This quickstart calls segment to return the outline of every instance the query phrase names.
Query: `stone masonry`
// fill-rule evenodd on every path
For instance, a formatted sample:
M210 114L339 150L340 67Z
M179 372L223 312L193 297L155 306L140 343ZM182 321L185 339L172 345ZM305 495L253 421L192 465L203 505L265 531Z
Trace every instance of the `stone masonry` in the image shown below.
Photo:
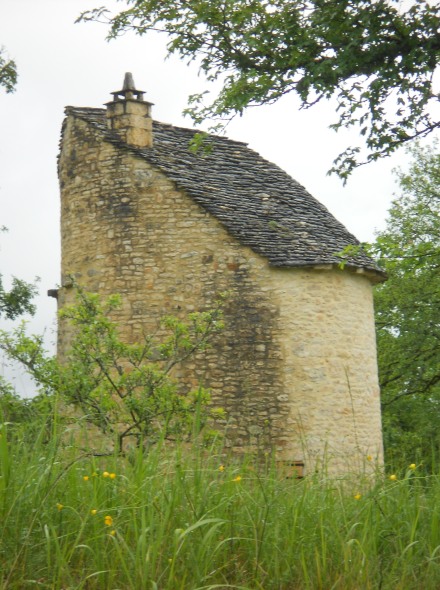
M130 77L126 77L124 88L104 110L68 107L63 127L59 165L61 193L62 281L57 297L60 308L73 298L68 278L72 273L86 289L104 295L121 293L123 305L114 315L124 337L131 342L156 326L159 318L167 314L186 316L191 311L211 309L219 292L229 292L224 311L225 328L208 350L191 359L175 373L184 391L202 384L210 389L214 402L227 410L226 445L235 451L275 449L278 460L291 464L303 464L307 473L325 461L333 474L359 467L367 454L382 459L382 440L371 283L384 279L372 260L360 254L349 259L342 270L336 253L357 241L303 187L241 143L210 136L210 149L191 154L187 146L194 132L151 121L151 103L146 103ZM62 358L69 343L69 327L60 323L57 351Z

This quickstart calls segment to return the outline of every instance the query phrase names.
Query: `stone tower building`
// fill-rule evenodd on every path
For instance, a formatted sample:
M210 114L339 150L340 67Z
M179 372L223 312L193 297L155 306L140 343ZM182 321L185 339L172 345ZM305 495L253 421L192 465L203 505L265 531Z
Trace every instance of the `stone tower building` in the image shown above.
M103 295L121 293L124 304L115 317L126 340L132 341L165 314L181 314L211 308L218 292L230 292L225 309L225 328L202 358L192 359L178 371L182 388L194 387L200 382L209 387L214 401L228 412L226 444L236 450L274 447L279 460L311 470L324 458L334 474L352 468L368 454L382 460L382 440L372 294L372 284L384 278L372 260L361 253L348 259L342 270L337 253L358 241L294 179L240 142L210 135L207 139L208 150L189 151L194 131L151 120L151 105L135 87L131 75L126 75L124 86L103 109L67 107L62 133L59 169L61 192L62 280L58 295L60 308L73 297L67 277L74 274L81 285ZM59 331L59 355L68 347L68 327L61 324Z

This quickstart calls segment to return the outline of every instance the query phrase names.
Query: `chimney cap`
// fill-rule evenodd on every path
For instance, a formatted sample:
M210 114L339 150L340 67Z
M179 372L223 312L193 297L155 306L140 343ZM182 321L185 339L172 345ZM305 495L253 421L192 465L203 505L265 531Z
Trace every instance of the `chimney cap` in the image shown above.
M132 73L126 72L124 77L123 86L122 90L117 91L110 93L114 96L113 100L116 101L119 99L128 100L133 100L144 101L143 96L145 93L145 91L139 90L136 89Z
M135 91L136 89L132 73L128 72L126 72L124 77L123 88L124 91L130 90L134 90Z

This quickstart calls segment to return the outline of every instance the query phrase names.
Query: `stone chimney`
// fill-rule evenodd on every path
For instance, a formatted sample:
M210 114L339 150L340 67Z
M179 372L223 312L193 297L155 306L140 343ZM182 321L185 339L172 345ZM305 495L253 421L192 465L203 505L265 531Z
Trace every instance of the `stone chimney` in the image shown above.
M108 128L114 131L128 144L141 148L152 147L153 143L152 123L151 112L152 103L143 100L144 92L136 89L133 78L132 73L126 73L125 76L122 90L110 93L113 95L113 101L106 103L107 111L107 122Z

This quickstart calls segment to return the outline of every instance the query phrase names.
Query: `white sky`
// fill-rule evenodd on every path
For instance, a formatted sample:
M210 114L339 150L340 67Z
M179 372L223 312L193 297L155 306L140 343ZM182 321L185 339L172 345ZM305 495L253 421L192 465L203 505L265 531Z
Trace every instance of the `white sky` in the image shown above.
M165 61L165 38L157 35L140 38L130 34L109 43L105 41L106 26L92 23L73 24L80 12L101 5L102 0L0 0L0 43L18 63L19 79L16 92L8 95L0 89L0 225L8 226L9 232L0 236L0 271L6 281L11 274L30 281L36 276L41 277L37 316L29 323L36 333L48 329L48 342L55 340L53 332L56 302L46 296L46 291L59 283L59 201L56 162L63 113L65 105L100 107L111 98L109 92L121 89L124 72L131 70L138 88L147 91L146 99L154 103L153 118L191 128L191 121L181 116L188 95L203 90L207 87L194 64L188 66L176 57ZM269 160L277 164L300 182L361 240L371 240L375 229L383 228L386 212L395 189L392 168L407 163L408 157L402 152L390 158L357 170L344 188L339 178L325 176L333 160L351 140L348 134L337 134L327 128L335 120L334 106L327 103L305 112L299 111L297 99L291 94L272 106L250 109L244 116L229 125L227 135L233 139L244 141ZM124 4L113 1L105 4L123 10Z

